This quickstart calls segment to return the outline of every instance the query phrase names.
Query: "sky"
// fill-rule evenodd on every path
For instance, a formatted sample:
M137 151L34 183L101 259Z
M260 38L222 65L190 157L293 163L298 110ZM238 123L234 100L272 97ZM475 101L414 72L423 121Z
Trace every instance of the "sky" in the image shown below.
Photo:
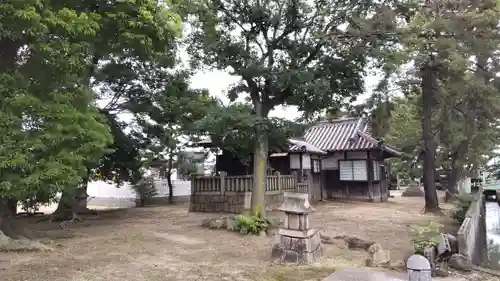
M211 95L220 99L226 103L230 101L227 97L227 91L231 85L239 81L239 77L230 75L227 72L215 70L199 70L190 78L190 87L194 89L207 89ZM365 92L361 95L358 98L354 104L362 103L371 96L372 91L380 80L380 76L377 72L370 71L364 76L365 86ZM293 120L300 117L300 112L294 107L289 107L279 106L269 113L271 117L278 117L290 120ZM118 115L121 121L128 122L132 119L132 115L123 113ZM103 107L110 101L107 99L105 100L100 100L97 102L99 106Z
M191 77L190 86L194 89L207 89L211 95L217 97L226 102L228 102L226 95L228 90L231 85L239 81L239 77L230 75L226 72L222 71L214 71L201 71L197 72ZM354 104L358 104L363 102L370 97L372 91L379 81L381 77L376 73L370 72L365 77L365 92L360 96ZM291 120L300 117L300 112L294 107L286 107L280 106L273 110L269 115L273 117L279 117Z

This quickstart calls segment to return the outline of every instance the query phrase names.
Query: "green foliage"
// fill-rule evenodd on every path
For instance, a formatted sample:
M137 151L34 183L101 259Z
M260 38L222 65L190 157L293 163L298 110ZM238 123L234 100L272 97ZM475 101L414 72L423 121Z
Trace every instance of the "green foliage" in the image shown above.
M159 194L158 193L154 182L154 178L150 177L144 177L136 183L132 185L133 190L139 200L140 206L144 206L145 205L154 197Z
M437 246L440 242L440 229L444 226L440 224L433 221L431 221L427 226L415 227L411 229L414 253L423 255L426 248L432 246Z
M189 177L193 174L199 173L198 172L198 167L202 165L203 165L205 155L204 154L202 159L194 159L187 156L187 153L180 153L177 157L176 165L175 166L178 178L181 179L189 180Z
M227 150L238 157L242 163L249 162L255 149L255 141L256 137L255 124L259 123L263 125L268 134L269 146L269 150L280 150L284 149L288 138L293 137L301 136L307 125L297 123L279 118L262 118L254 115L250 105L241 103L236 103L226 106L216 103L210 107L207 115L196 124L200 135L210 135L213 146Z
M415 160L424 155L420 123L423 108L432 108L429 143L434 142L438 148L435 166L443 175L473 173L485 166L498 144L498 115L500 111L500 101L498 97L498 80L495 75L498 71L498 58L498 48L500 40L497 23L500 18L500 10L495 0L470 4L459 0L452 5L445 1L433 1L431 5L423 4L419 5L414 1L391 1L382 3L376 16L358 22L367 32L377 34L373 38L378 44L372 53L385 75L374 96L383 96L367 107L373 110L374 119L377 123L374 129L392 127L386 132L388 141L401 146L407 153L411 152ZM437 81L430 89L432 93L423 100L421 95L423 88L423 69L427 66L431 66L431 77ZM386 106L387 101L400 103L392 94L394 88L408 96L404 98L406 104L404 109L397 105L391 108ZM407 175L415 171L403 163L397 163ZM426 145L426 149L434 151L433 145ZM414 92L419 99L411 100ZM379 116L391 118L388 122ZM404 64L413 60L411 65Z
M87 159L99 158L110 141L109 127L103 122L102 117L92 103L92 94L85 85L86 75L86 61L89 48L88 38L94 37L100 28L94 15L65 8L56 8L50 5L49 1L23 1L14 5L12 0L0 3L0 9L9 16L0 18L0 28L2 52L0 56L0 95L2 99L0 106L0 166L2 170L0 177L0 196L6 196L18 199L33 198L40 190L52 197L66 187L77 185L86 174L86 165ZM27 50L19 55L21 49Z
M237 4L227 1L193 1L187 10L195 16L192 23L193 30L189 39L189 52L193 59L192 64L203 64L220 69L229 70L231 74L241 76L243 81L234 85L228 94L233 102L237 97L249 93L254 106L263 103L263 107L254 113L264 118L276 105L296 105L307 113L312 113L329 107L337 108L339 104L346 104L362 91L362 76L365 59L362 41L340 40L336 38L350 35L351 30L343 31L340 26L362 14L370 8L370 4L352 6L349 1L338 1L318 4L306 1L291 2L282 0L259 2L248 2Z
M173 42L180 33L180 16L174 12L174 5L159 4L154 0L128 1L110 1L97 4L94 0L72 1L57 1L35 0L22 1L6 0L0 4L1 17L0 22L0 95L2 99L0 106L0 169L0 197L10 197L31 203L54 199L57 192L70 190L89 179L101 179L120 183L124 181L136 182L140 176L138 171L141 165L138 144L131 135L123 133L123 126L117 122L116 114L125 111L140 110L130 105L145 99L139 95L136 85L140 77L145 77L145 66L157 68L160 63L172 65ZM96 109L95 98L110 98L110 103L103 109ZM95 85L104 91L95 93L91 90Z
M263 217L260 211L254 213L250 215L238 215L236 218L236 223L235 230L245 235L251 234L258 235L262 232L267 231L271 225L271 221L267 218Z
M460 224L461 223L465 220L466 214L468 210L474 199L474 195L459 193L461 194L454 195L452 203L454 207L453 207L451 215L453 219L457 220Z
M89 164L90 175L90 179L95 180L101 180L114 183L119 186L124 182L128 182L133 184L138 182L142 176L141 171L142 163L139 149L141 144L133 137L124 133L125 124L123 124L117 121L115 116L104 110L100 110L106 118L111 129L111 133L113 137L113 142L107 148L103 156L99 159Z
M172 75L166 75L160 72L150 74L155 83L151 84L150 91L143 92L148 98L147 102L140 104L142 112L136 111L135 117L139 126L138 130L142 135L140 138L144 151L144 155L149 166L158 168L166 172L167 177L169 177L173 169L180 164L179 159L182 150L193 145L198 138L198 129L196 125L198 121L208 115L208 108L213 104L214 100L209 96L208 92L201 90L194 90L189 88L187 78L187 73L176 73Z

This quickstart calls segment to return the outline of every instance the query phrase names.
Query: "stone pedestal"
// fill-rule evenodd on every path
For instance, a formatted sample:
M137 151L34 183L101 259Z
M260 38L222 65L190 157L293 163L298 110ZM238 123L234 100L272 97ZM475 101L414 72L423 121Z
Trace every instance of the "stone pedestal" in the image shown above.
M308 198L308 194L290 193L285 191L283 203L278 210L283 211L285 215L284 225L278 231L278 242L273 246L272 253L272 258L276 261L280 262L303 263L311 263L320 258L323 253L321 243L320 234L318 230L310 227L309 219L309 215L314 209L309 203Z

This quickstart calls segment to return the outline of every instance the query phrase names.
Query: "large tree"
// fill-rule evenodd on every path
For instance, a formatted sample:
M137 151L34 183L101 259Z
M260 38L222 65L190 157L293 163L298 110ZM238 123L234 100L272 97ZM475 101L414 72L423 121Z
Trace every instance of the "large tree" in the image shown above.
M100 27L91 13L79 12L66 8L56 8L48 1L3 1L0 5L0 35L0 94L1 98L0 123L1 142L0 153L0 166L2 170L0 177L0 249L39 248L36 244L25 243L28 235L14 223L16 201L42 194L51 198L64 187L78 185L87 172L85 164L87 159L100 156L110 141L109 129L93 104L93 95L86 85L86 61L90 46L85 39L96 35Z
M345 40L345 36L351 32L350 27L346 28L351 19L368 13L371 2L365 4L349 1L287 1L283 0L257 1L202 0L192 2L189 8L195 19L191 23L192 30L189 45L192 62L227 71L231 74L241 77L241 81L229 90L229 97L232 101L244 94L251 103L254 122L252 127L255 131L254 158L254 182L251 207L253 212L264 211L265 175L269 142L269 112L279 105L296 105L300 110L309 113L326 108L334 108L354 97L363 90L362 74L365 63L364 42L360 40Z
M104 179L119 184L125 181L133 183L139 180L141 163L140 154L140 140L125 131L131 124L122 124L118 118L123 113L139 113L149 110L144 105L149 102L144 89L150 74L158 68L174 67L175 59L175 40L180 34L180 16L173 11L173 6L153 0L98 2L91 0L76 2L61 1L57 4L79 12L84 11L91 15L97 28L95 36L84 38L89 47L86 56L85 66L87 70L85 74L86 86L95 90L95 98L107 104L99 110L105 117L108 124L112 129L113 140L102 159L87 159L87 175L76 190L68 188L61 198L58 208L54 214L54 218L63 219L76 212L85 211L87 199L86 187L89 179Z
M450 166L450 190L454 191L457 180L466 163L474 162L473 156L479 159L481 154L492 148L491 144L494 134L487 128L492 126L498 113L498 103L495 98L496 82L492 74L496 72L495 68L497 59L494 55L498 44L498 9L495 1L491 1L472 3L468 1L456 1L452 3L445 1L429 1L417 5L411 1L401 1L397 4L386 8L388 17L382 20L387 24L382 32L392 36L392 40L398 43L389 48L389 52L382 54L385 62L384 68L389 74L405 63L409 63L410 75L396 77L400 82L419 87L421 101L420 106L422 111L421 126L424 188L426 192L426 211L439 211L438 201L434 184L436 167L446 163ZM435 163L439 154L446 157L439 157L446 161ZM371 31L381 33L379 29ZM380 28L379 24L371 27Z

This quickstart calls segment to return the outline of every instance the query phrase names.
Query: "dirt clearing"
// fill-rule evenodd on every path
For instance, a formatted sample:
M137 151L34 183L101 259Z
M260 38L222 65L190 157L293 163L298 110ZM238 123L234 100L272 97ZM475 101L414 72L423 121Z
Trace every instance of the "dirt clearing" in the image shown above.
M107 211L94 218L88 217L84 222L71 225L68 230L61 230L57 224L37 223L35 218L25 218L28 227L46 235L42 241L55 249L47 253L0 253L0 273L2 280L15 281L45 280L62 281L75 281L172 280L245 281L256 280L289 281L320 280L337 268L364 266L365 252L349 250L342 245L325 245L325 258L313 266L276 266L271 264L270 253L274 237L245 236L220 230L210 230L199 227L203 219L219 215L187 212L187 205L168 206ZM386 203L358 203L333 201L314 205L317 211L312 215L312 225L321 228L328 236L349 235L372 240L378 242L386 249L390 250L394 260L404 258L411 249L409 230L412 225L426 224L437 217L421 214L424 198L405 198L397 197Z

